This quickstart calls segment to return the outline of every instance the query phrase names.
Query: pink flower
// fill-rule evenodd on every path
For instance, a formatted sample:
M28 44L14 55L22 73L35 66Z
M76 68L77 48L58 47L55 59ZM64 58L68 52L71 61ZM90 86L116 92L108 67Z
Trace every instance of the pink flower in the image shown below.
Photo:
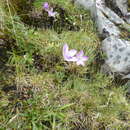
M88 56L84 56L84 53L82 49L80 52L76 54L76 58L77 58L76 64L79 65L85 66L85 63L84 62L88 60Z
M65 61L74 61L72 62L77 61L76 57L75 56L77 52L78 51L74 49L70 50L69 49L68 45L66 44L64 44L63 49L63 56Z

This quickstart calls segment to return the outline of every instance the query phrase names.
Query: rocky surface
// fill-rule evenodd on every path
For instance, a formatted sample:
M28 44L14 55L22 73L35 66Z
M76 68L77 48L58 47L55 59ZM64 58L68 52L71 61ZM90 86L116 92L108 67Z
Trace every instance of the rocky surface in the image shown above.
M107 37L104 41L103 39L102 46L102 48L104 52L105 52L107 56L106 63L107 64L109 65L112 71L113 72L117 72L121 74L125 74L129 73L130 69L130 42L119 38L115 36L109 36L111 37Z
M125 41L127 40L120 38L122 31L120 28L120 26L124 26L126 30L130 28L129 22L130 24L130 13L128 13L128 5L127 0L83 0L75 0L75 3L84 7L85 9L90 10L91 14L95 21L96 22L99 33L103 38L104 39L102 42L102 49L106 55L107 57L105 61L105 67L106 65L104 72L109 71L117 74L122 76L122 78L130 78L130 41Z

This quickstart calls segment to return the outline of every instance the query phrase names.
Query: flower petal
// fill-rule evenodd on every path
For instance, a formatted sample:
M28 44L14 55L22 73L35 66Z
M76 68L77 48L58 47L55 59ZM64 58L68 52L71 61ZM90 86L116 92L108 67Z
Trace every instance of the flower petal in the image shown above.
M82 49L79 53L77 53L76 57L81 57L85 54L84 53Z
M62 52L63 54L64 59L66 60L68 56L68 50L69 48L67 44L64 44Z
M51 17L55 17L57 13L58 12L53 12L53 8L52 8L48 10L48 16Z
M77 61L77 58L75 57L66 57L66 61L73 61L73 62Z
M46 2L43 4L43 8L46 10L49 9L49 5L48 2Z
M77 50L73 49L72 48L69 52L69 54L72 58L77 52Z
M89 57L88 56L84 56L80 59L83 61L87 61Z
M85 63L81 60L80 60L75 63L78 65L86 66L85 65Z
M69 48L67 44L64 44L63 49L63 53L68 53L68 50Z
M48 16L50 17L54 17L54 13L50 11L48 11Z
M53 8L49 8L51 9L48 11L53 12Z

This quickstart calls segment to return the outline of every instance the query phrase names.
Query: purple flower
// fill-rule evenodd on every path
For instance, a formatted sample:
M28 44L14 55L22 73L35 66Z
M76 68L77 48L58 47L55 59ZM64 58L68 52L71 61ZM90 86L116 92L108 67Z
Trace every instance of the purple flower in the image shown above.
M57 13L58 12L54 12L52 7L49 6L48 2L45 2L43 5L44 10L47 12L48 12L48 16L51 17L55 17Z
M71 61L76 62L77 65L80 65L85 66L85 61L89 60L88 59L88 57L83 55L85 54L84 53L82 49L81 51L77 53L77 50L73 49L69 50L69 48L67 44L64 44L63 49L63 56L65 61Z
M88 56L84 56L84 53L82 49L80 52L76 54L76 58L77 58L76 64L79 65L85 66L85 63L84 62L88 60Z
M45 2L43 5L43 7L46 11L49 10L49 6L48 2Z
M75 56L77 52L78 51L74 49L70 50L69 49L68 45L66 44L64 44L63 49L63 56L65 61L74 61L72 62L77 61L76 57Z
M53 8L51 8L51 9L46 12L48 12L48 16L51 17L55 17L57 13L58 12L53 12Z

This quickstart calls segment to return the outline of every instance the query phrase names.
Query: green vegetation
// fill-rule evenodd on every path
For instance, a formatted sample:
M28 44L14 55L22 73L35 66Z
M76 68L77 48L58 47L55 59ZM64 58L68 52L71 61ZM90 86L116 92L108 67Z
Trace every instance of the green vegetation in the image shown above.
M30 13L31 10L24 8L29 4L36 12L37 15L42 9L42 5L45 0L37 0L31 3L22 2L21 0L17 4L17 0L12 0L13 2L6 0L2 0L0 6L0 31L0 48L1 52L0 57L0 101L0 129L14 129L55 130L79 130L88 129L92 130L101 129L117 129L121 130L130 128L130 105L126 95L127 86L115 83L114 77L106 76L100 72L100 64L104 56L100 49L100 41L97 35L96 28L90 16L89 12L81 8L75 6L68 0L48 0L53 6L58 5L58 7L64 8L68 15L66 17L71 25L78 26L80 30L71 30L64 28L59 31L60 26L50 28L38 27L28 24L25 21L26 17L29 21L29 17L27 17ZM62 55L62 48L65 42L71 47L79 50L83 49L85 53L89 58L85 67L79 66L73 63L65 62ZM48 18L46 15L45 18ZM46 22L46 19L43 21Z

